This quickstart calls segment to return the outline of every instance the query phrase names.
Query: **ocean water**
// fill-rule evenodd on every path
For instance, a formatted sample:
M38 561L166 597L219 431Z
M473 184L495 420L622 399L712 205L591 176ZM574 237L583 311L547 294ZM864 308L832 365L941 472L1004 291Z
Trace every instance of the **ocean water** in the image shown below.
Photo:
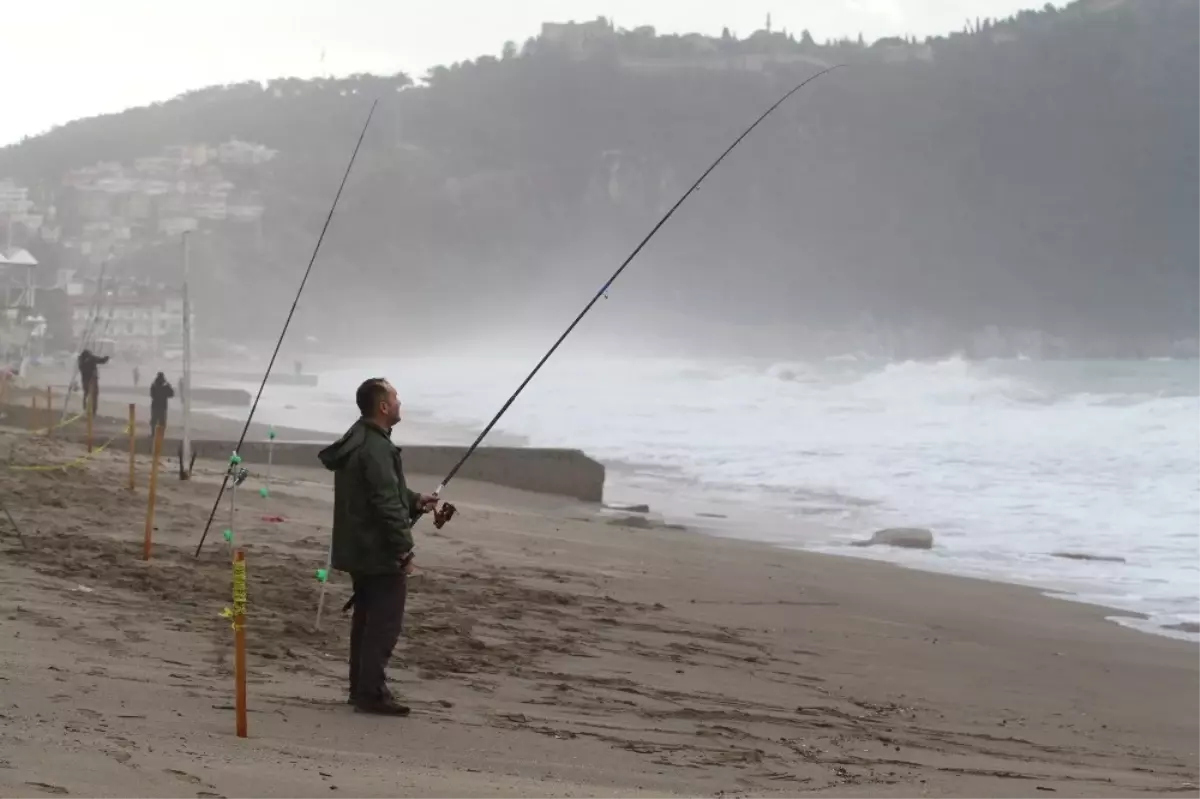
M719 532L804 548L896 561L909 566L1038 586L1083 601L1145 614L1148 619L1124 622L1159 633L1164 625L1200 621L1200 365L1195 361L1050 362L1029 360L893 362L851 357L795 363L724 359L600 358L565 355L551 360L502 419L496 432L533 445L579 447L609 466L609 501L646 501L676 521L715 524ZM337 364L314 390L269 385L256 419L340 433L354 418L353 389L365 376L391 376L422 439L438 429L437 442L469 443L530 369L538 354L517 358L437 358ZM887 526L926 526L935 534L935 549L925 552L847 546ZM1120 558L1125 562L1066 560L1052 555L1057 551ZM401 427L395 438L418 444Z

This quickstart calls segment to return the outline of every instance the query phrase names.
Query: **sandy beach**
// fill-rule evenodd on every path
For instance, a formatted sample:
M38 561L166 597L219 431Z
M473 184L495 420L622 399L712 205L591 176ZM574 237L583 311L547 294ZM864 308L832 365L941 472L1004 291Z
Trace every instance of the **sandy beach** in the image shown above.
M1030 589L913 571L867 561L789 551L682 530L614 523L593 505L463 481L448 492L461 512L443 532L421 524L406 635L392 663L393 687L415 707L410 719L366 718L345 705L348 578L332 577L321 630L313 630L331 516L329 475L317 469L280 469L269 499L259 498L257 473L239 495L235 531L249 563L249 739L234 737L232 631L219 612L229 604L230 566L221 538L225 509L198 560L191 557L221 478L221 463L198 463L194 480L182 483L166 468L161 476L152 561L141 561L149 462L139 457L137 491L126 489L127 455L108 450L71 470L0 471L3 501L20 527L25 545L2 521L0 591L0 795L180 796L591 795L1103 796L1198 795L1198 651L1195 644L1130 631L1103 619L1111 611L1047 598ZM23 463L62 463L81 456L79 444L24 437L8 442ZM439 477L412 475L409 482L428 491Z

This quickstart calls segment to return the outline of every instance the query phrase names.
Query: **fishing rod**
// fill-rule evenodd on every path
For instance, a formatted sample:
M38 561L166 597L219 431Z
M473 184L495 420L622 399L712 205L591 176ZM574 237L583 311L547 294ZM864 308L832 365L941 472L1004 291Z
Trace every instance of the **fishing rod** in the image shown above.
M787 100L805 86L820 77L844 65L838 64L822 70L809 77L791 89L765 111L723 151L666 213L608 279L534 367L473 442L436 489L433 496L438 497L500 419L543 366L601 297L607 296L608 289L666 222L722 161L762 122ZM441 527L455 512L453 506L443 502L446 512L435 512L435 525Z
M305 271L265 372L235 449L235 454L240 451L246 437L254 415L285 336L334 214L339 200L352 169L378 104L378 99L373 101L334 198ZM233 466L226 472L194 555L198 558L229 482Z

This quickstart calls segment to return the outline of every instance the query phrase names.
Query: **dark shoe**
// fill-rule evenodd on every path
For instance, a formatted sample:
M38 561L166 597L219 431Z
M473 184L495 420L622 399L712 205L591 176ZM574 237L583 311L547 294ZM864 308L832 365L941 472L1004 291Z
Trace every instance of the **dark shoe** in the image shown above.
M355 690L351 688L346 700L346 704L354 706L359 703L360 699ZM388 701L392 700L393 696L389 688L386 685L383 690L382 698Z
M378 715L395 716L409 716L410 708L390 698L373 700L360 700L353 702L356 712Z

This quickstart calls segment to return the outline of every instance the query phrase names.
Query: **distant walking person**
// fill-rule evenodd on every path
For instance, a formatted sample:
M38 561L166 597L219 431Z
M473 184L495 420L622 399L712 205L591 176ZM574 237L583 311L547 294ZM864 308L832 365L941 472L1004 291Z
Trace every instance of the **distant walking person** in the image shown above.
M176 396L173 387L166 381L164 373L159 371L150 387L151 405L151 434L155 435L156 428L161 425L165 428L167 421L168 400Z
M78 357L77 362L82 386L84 407L94 419L98 406L99 383L98 376L98 367L108 363L109 356L97 356L85 348Z
M400 403L395 389L385 379L375 378L360 384L355 397L361 416L342 438L319 453L320 461L334 473L334 503L331 556L332 568L352 575L353 595L347 607L353 606L349 667L349 701L360 712L397 716L408 716L409 708L396 700L386 686L386 667L401 634L407 594L407 575L412 571L414 542L410 528L419 515L436 509L437 498L412 492L405 483L400 450L390 440L392 428L400 421Z

